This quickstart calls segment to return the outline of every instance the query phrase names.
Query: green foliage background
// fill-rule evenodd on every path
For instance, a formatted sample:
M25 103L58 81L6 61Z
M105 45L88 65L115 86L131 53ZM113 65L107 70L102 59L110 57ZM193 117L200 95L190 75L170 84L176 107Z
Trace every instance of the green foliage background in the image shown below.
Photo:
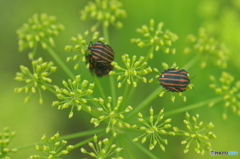
M51 136L58 131L61 135L65 135L81 131L93 129L94 125L90 123L90 116L83 112L75 112L73 118L69 119L67 118L69 110L59 111L51 106L52 101L57 99L54 95L46 91L43 96L45 104L39 105L37 96L32 96L29 102L24 104L23 100L25 96L24 93L17 94L13 92L14 88L21 86L21 83L14 81L15 74L19 71L19 65L31 66L26 52L19 53L18 48L18 42L16 31L30 17L35 13L46 13L57 17L57 21L65 26L65 30L55 39L56 45L55 49L64 61L69 54L64 49L65 45L71 44L70 38L88 29L94 22L90 21L81 21L79 11L87 4L87 0L13 0L8 1L4 0L0 0L0 14L1 18L0 25L0 103L0 128L7 126L13 131L17 131L17 135L9 147L17 147L33 143L38 142L43 134ZM119 30L111 27L110 34L111 45L115 52L115 61L120 62L120 57L125 53L132 55L144 55L147 49L140 49L134 44L129 43L131 38L139 37L135 30L144 24L148 24L150 18L155 19L155 22L164 22L164 28L170 30L178 35L179 39L174 45L177 50L175 55L160 54L155 56L152 61L152 67L156 67L162 72L162 67L159 63L163 61L171 64L175 61L180 67L193 58L193 55L183 55L182 52L186 44L186 36L189 34L197 34L199 27L204 27L211 31L214 36L220 41L224 42L231 52L228 65L227 71L233 75L237 81L240 79L239 71L240 67L239 61L240 57L239 51L240 47L239 43L240 39L240 3L236 0L204 0L200 1L186 0L150 0L146 1L132 0L122 0L123 7L127 12L127 18L122 20L123 24L123 28ZM240 129L240 117L229 112L227 121L222 119L223 108L221 103L211 108L205 106L189 111L193 115L197 113L200 115L200 119L206 123L213 122L215 127L212 131L217 135L217 139L211 141L213 150L220 151L238 151L240 154L240 139L239 135ZM164 107L166 111L207 100L215 96L214 92L209 89L209 75L220 76L222 70L214 66L201 70L198 63L188 71L192 76L197 75L192 82L197 93L196 94L191 90L186 91L187 100L186 104L178 97L174 104L169 100L170 94L166 94L163 98L158 98L145 110L148 114L148 109L152 106L155 110L159 110ZM181 158L188 159L208 158L212 157L207 153L203 156L197 154L193 151L183 154L183 147L180 143L181 140L174 137L170 137L169 143L166 147L166 152L159 151L157 146L152 152L157 154L161 158ZM129 105L133 107L155 87L161 87L157 84L148 85L146 89L145 84L141 84L137 91L138 93ZM16 154L11 154L12 158L26 158L37 151L33 148L21 150ZM54 81L60 84L62 80L68 78L59 67L57 72L52 75ZM94 82L93 78L87 69L82 69L74 71L75 75L80 74L91 82ZM184 112L170 117L173 118L173 123L179 125L184 117ZM70 158L84 158L83 154L77 148L74 154L67 156ZM41 55L45 59L52 59L43 49ZM79 142L85 138L82 138L69 141L70 145ZM99 80L103 83L109 77L104 77ZM100 96L97 91L93 93L96 97ZM73 68L73 63L69 62L69 68ZM137 158L145 156L139 152ZM108 90L109 88L107 81L104 86ZM133 151L141 151L137 148L133 147ZM121 88L117 95L120 96ZM229 156L220 156L223 158Z

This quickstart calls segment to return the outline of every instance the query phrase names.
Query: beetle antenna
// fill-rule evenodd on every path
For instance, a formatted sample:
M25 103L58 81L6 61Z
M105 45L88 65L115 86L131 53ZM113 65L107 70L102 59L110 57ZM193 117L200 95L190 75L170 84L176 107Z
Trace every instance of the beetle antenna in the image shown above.
M194 79L197 75L194 75L190 80Z
M193 86L192 88L195 93L196 95L197 93L194 88Z
M196 76L195 74L190 80L194 79ZM195 93L196 94L197 94L193 86L192 88Z

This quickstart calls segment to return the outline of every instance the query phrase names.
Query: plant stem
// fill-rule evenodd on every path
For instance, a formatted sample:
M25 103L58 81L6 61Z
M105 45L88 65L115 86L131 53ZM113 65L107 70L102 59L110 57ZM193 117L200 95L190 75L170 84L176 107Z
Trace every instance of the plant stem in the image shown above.
M73 146L73 149L77 148L87 143L88 143L88 142L93 140L93 137L89 137L91 138L86 139L83 141ZM99 136L97 137L101 137L106 133L101 133L97 135Z
M197 63L196 62L200 57L200 55L195 56L192 60L190 60L185 66L181 67L187 70L190 69L193 65L193 64Z
M47 86L46 84L47 88L46 86L47 90L54 94L56 94L56 92L52 85L47 84Z
M107 99L104 92L103 88L99 81L98 77L95 75L94 74L94 79L98 88L99 92L100 91L101 96L104 100L108 100Z
M32 52L32 54L33 52L32 57L34 57L37 51L38 45L40 43L36 43L36 45L35 45L33 50Z
M129 88L129 84L127 84L126 83L125 88L123 95L124 99L121 105L122 105L121 110L123 110L127 107L126 103L127 103L129 98L128 97ZM126 99L125 100L125 98L126 98Z
M140 144L137 142L133 142L134 145L140 149L140 151L144 153L150 157L148 158L155 159L159 159L159 157L155 156L154 153L153 153L147 149L141 144ZM128 135L126 135L129 141L131 141L131 137Z
M77 138L90 135L96 134L100 132L103 132L104 130L104 128L98 128L100 129L95 129L83 132L76 133L68 135L62 136L58 139L61 140L65 140L70 139ZM15 148L19 150L30 148L33 147L37 144L37 145L41 145L45 143L41 141L39 142L37 142L23 146L17 147ZM85 141L84 139L83 143Z
M159 87L154 91L147 97L136 107L135 108L134 110L130 112L128 116L127 115L126 120L128 120L132 117L147 105L151 102L158 96L160 91L161 91L162 87Z
M129 84L126 84L126 86L124 92L124 96L122 97L127 97L128 96L129 88ZM126 100L125 99L125 101L126 101Z
M110 82L111 92L113 93L111 93L113 101L113 105L117 104L117 100L115 86L116 88L115 82L113 76L110 76Z
M100 132L102 132L106 130L103 128L95 128L87 131L81 132L80 132L68 135L63 136L58 139L64 140L76 138L87 136L99 133Z
M150 57L150 54L153 53L154 49L154 46L152 46L148 52L144 60L145 62L149 62L148 61Z
M172 110L163 114L166 116L167 116L171 115L176 114L187 111L203 106L211 102L217 103L218 102L222 100L222 99L221 97L218 97L204 101L194 104L184 107Z
M113 103L111 104L115 105L116 103L116 99L117 101L116 97L115 82L112 75L111 77L110 75L110 82L111 94ZM108 31L108 27L103 25L103 33L105 40L107 44L110 44Z
M105 41L107 44L110 44L108 31L108 27L106 25L105 27L103 23L103 33Z
M122 144L120 145L125 148L123 149L127 152L124 153L127 153L128 157L128 159L135 159L136 158L132 150L132 147L127 143L130 141L131 143L131 140L129 140L124 136L126 134L121 134L117 140L120 141L118 142ZM119 154L118 158L120 156ZM132 137L127 137L130 138ZM120 153L119 151L118 153Z
M120 133L116 139L116 145L120 146L118 147L123 147L122 144L122 134L121 135ZM115 157L118 157L116 158L120 157L120 153L122 152L118 151L117 150L116 155Z
M60 66L67 75L72 79L76 78L75 77L75 75L73 73L67 66L59 57L51 47L47 46L47 50L53 58L54 60L55 58L55 60Z

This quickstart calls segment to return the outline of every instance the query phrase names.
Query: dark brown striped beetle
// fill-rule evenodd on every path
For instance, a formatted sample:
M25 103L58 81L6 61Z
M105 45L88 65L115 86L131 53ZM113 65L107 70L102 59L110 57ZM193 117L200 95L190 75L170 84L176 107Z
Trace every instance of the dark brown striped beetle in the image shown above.
M114 53L112 49L109 45L107 45L100 41L97 41L94 45L91 41L90 43L92 46L89 45L88 50L92 53L88 55L87 54L86 58L89 63L95 63L95 62L103 65L106 64L107 64L111 63L114 59Z
M165 70L161 73L159 78L160 84L164 88L169 91L174 92L181 92L185 91L187 86L190 82L190 80L188 76L187 77L187 72L183 69L177 69L172 68Z
M88 50L92 53L87 55L86 54L87 63L91 64L89 65L89 69L92 74L96 73L95 74L99 77L106 76L113 68L113 66L111 64L111 63L114 59L114 53L112 49L109 45L107 45L100 41L97 41L94 45L91 41L88 48Z
M90 63L89 69L92 74L96 74L98 77L107 76L109 73L113 68L114 67L110 64L104 64L104 65L94 62L96 63Z

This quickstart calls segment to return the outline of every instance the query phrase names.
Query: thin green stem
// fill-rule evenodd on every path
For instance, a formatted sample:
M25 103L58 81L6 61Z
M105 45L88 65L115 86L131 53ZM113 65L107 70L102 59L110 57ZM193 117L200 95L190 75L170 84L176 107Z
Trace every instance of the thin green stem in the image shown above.
M54 60L55 58L55 60L67 75L72 79L74 79L75 75L73 73L67 66L60 58L51 47L47 46L47 50L49 53L53 58Z
M132 150L132 146L131 148L130 145L127 143L129 141L128 138L126 142L126 138L125 138L124 134L119 135L119 139L118 137L119 143L121 143L121 146L125 147L124 148L124 152L125 150L127 154L128 152L128 159L135 159L136 158ZM120 156L119 154L118 158ZM119 151L118 153L120 153Z
M212 99L207 100L194 104L180 108L172 110L163 114L166 116L167 116L180 113L183 112L184 112L200 107L206 105L211 102L217 103L218 102L222 100L222 99L221 97L217 97Z
M87 143L88 143L88 142L93 140L93 137L90 137L90 138L83 140L85 141L80 142L77 144L73 146L73 149L77 148ZM101 137L106 133L101 133L97 135L99 136L97 137Z
M130 112L128 116L127 115L126 120L128 120L132 117L142 109L150 103L158 96L160 91L161 91L162 87L159 87L154 91L147 97L136 107L135 108L134 110Z
M106 25L105 27L103 23L103 33L105 41L107 44L110 44L108 31L108 27Z
M129 102L132 98L134 93L135 93L136 88L135 87L131 87L130 91L129 92L128 96L125 96L128 98L124 101L127 101L124 103L129 103ZM135 81L138 82L138 79Z
M46 89L54 94L56 94L56 92L52 85L50 85L48 84L46 88L48 88Z
M107 100L107 99L102 86L99 81L99 78L95 75L94 74L94 79L96 83L97 86L102 98L105 100Z
M144 60L145 62L149 62L148 61L150 57L150 54L153 53L154 49L154 46L152 46L148 52L145 59Z
M126 104L127 102L129 90L129 84L126 84L126 85L123 96L124 98L123 103L120 105L122 105L121 110L125 109L127 106ZM125 98L126 96L126 100Z
M192 60L190 60L185 66L181 67L187 70L191 68L196 62L200 57L200 55L195 56Z
M64 140L76 138L87 136L100 133L101 132L105 131L105 129L103 128L95 128L87 131L81 132L80 132L68 135L62 136L58 139Z
M87 131L76 133L68 135L62 136L58 139L60 140L64 140L77 138L85 136L87 136L99 133L104 131L104 129L102 128L98 128L100 129L94 129ZM42 141L38 142L35 142L31 144L26 145L18 147L15 148L19 150L35 147L33 146L37 145L41 145L45 143ZM84 139L83 143L85 141Z
M159 159L159 157L155 156L152 152L147 149L141 144L140 144L137 142L133 142L134 145L140 149L140 151L144 153L150 157L148 158L155 159ZM128 136L128 140L131 140L129 135L126 136Z
M36 46L35 44L34 48L32 52L33 53L32 56L33 59L37 51L38 45L38 43L36 43Z
M98 113L100 112L96 111L96 109L92 109L90 112L88 109L88 105L87 104L83 104L82 110L91 115L92 116L97 117L100 115ZM97 106L97 103L95 102L91 102L94 103L95 106Z
M129 84L126 84L126 86L124 92L124 96L122 97L127 97L128 96L129 88ZM125 101L126 101L126 100L125 99Z
M121 135L120 133L116 139L116 145L118 145L118 147L122 147L122 133ZM122 152L118 151L117 150L116 155L117 158L120 157L120 153Z
M115 139L115 137L111 136L110 139L108 137L109 141L109 144L105 145L105 149L110 150L111 145L112 147L113 142ZM108 154L107 152L106 157L110 156L114 153L116 152L112 151L108 151Z
M114 78L113 76L110 76L110 81L111 93L113 101L113 105L114 105L118 102L116 102L117 100L115 87L116 87L115 83Z
M112 97L113 105L115 105L117 100L116 96L116 92L115 87L116 87L115 82L113 76L110 76L110 81L111 95ZM108 27L103 25L103 33L105 40L107 44L110 44L108 31Z

